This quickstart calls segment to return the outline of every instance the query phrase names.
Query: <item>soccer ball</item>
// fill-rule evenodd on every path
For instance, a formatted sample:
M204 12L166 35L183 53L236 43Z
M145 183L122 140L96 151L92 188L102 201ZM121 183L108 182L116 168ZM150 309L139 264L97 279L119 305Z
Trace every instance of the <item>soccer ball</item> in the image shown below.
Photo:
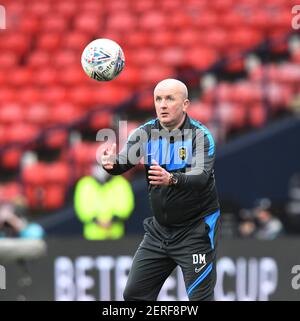
M121 47L114 41L109 39L101 38L93 41L87 45L83 51L81 58L81 63L83 68L85 72L89 77L98 81L108 81L112 80L118 76L123 69L125 64L125 59L124 54Z

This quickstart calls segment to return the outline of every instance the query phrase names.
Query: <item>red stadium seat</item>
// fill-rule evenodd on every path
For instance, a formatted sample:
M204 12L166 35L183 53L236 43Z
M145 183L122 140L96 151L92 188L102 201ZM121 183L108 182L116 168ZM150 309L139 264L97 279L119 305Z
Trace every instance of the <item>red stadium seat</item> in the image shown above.
M161 52L161 54L160 58L163 65L173 68L184 66L185 62L185 60L184 49L181 48L177 46L175 47L169 47L165 49Z
M1 201L7 201L11 202L16 201L16 198L21 197L23 193L21 184L18 183L14 181L11 181L11 182L0 185L0 189Z
M210 35L210 32L207 32L207 30L213 30L218 24L219 19L217 14L216 13L212 11L208 11L207 9L203 9L203 10L200 9L197 16L194 12L193 16L192 23L193 27L197 27L199 31L205 30L205 34ZM222 22L222 27L223 25L223 20Z
M107 26L106 24L107 29L113 32L121 32L125 33L130 32L136 28L137 20L135 16L131 13L127 12L121 12L119 13L115 13L111 15L108 16L107 21Z
M133 50L132 57L135 57L135 52L137 48L146 48L149 44L150 43L149 36L146 32L140 30L137 30L133 31L126 36L126 48L131 49Z
M27 34L32 36L40 31L40 18L37 16L36 15L27 13L26 15L22 16L20 16L19 26L19 30L21 30L23 34Z
M63 37L61 34L53 32L44 32L46 33L41 33L37 41L37 48L46 52L50 52L51 53L56 50L61 48L62 41Z
M260 104L256 104L249 109L249 121L250 125L256 128L256 127L260 127L264 125L266 121L266 111L264 107Z
M203 33L201 36L201 41L205 47L209 47L213 49L217 50L220 55L224 55L228 49L229 35L225 30L218 28L215 27L210 29L209 28L208 32Z
M190 50L191 51L186 52L186 62L188 66L194 68L198 70L204 70L210 67L216 62L217 58L217 53L213 50L208 48L198 47L198 45L194 47Z
M46 31L51 32L55 32L60 33L65 31L68 27L68 22L65 17L57 15L51 15L50 13L50 15L43 19L41 29L44 33Z
M149 34L149 45L152 47L157 48L160 50L161 50L163 46L166 50L167 49L175 44L175 41L176 35L175 35L169 30L163 30L159 32L153 32Z
M139 18L139 28L143 29L144 30L159 30L163 29L167 27L169 23L167 17L160 11L144 11L144 12Z
M213 113L212 106L207 104L204 104L200 102L192 102L190 106L188 111L190 116L191 117L199 121L204 124L205 124L211 121L212 119Z
M125 11L130 11L129 1L119 0L115 0L113 1L109 1L105 2L107 12L110 13L123 12L121 11L127 12ZM137 5L143 0L134 3L134 8L135 10Z
M51 109L50 113L49 122L52 124L67 124L72 122L78 119L79 113L77 107L70 102L70 103L64 102L66 103L61 102L63 103L58 103L54 105Z
M94 113L93 114L91 118L90 117L89 127L95 130L98 130L104 128L110 128L112 127L113 119L113 114L109 112L105 112L101 111L100 112Z
M98 92L98 88L95 88L87 86L77 86L72 88L72 90L68 92L68 96L69 102L73 104L74 105L78 105L81 109L82 110L87 110L95 106L95 105L97 101Z
M0 87L0 104L6 103L10 103L16 101L17 99L17 94L15 90L9 87Z
M167 27L175 31L176 32L184 29L187 28L193 24L191 17L180 10L179 10L170 15L169 17L169 14L167 12L164 14L168 16L167 21Z
M103 18L102 20L102 15L96 14L79 14L75 19L74 24L75 30L86 33L91 35L96 34L94 35L99 34L103 28L102 24Z
M46 171L44 163L37 163L30 166L24 167L21 174L22 182L24 185L24 193L27 200L29 208L35 209L43 207L44 196L45 192L44 188L45 180L45 173Z
M57 183L62 184L66 186L69 182L70 178L70 170L68 164L67 164L63 162L55 162L47 165L47 170L45 174L45 178L47 183Z
M3 105L0 109L0 123L4 125L11 125L17 123L21 123L24 119L24 109L20 104L16 103L8 103Z
M198 30L190 28L185 28L181 31L178 31L174 36L176 40L177 46L184 48L191 48L192 51L194 49L192 48L196 45L195 44L199 43L200 39L200 33Z
M20 148L12 148L14 147L7 149L3 152L1 159L1 166L5 167L4 168L12 170L16 170L20 164L21 159L23 152Z
M93 40L90 34L85 32L75 31L73 32L65 33L64 36L64 40L63 45L59 48L60 50L65 49L71 49L75 50L79 52L82 52L83 50L89 42Z
M167 78L172 78L173 75L174 77L174 72L172 68L165 66L157 65L155 65L151 67L144 70L141 76L141 81L143 86L148 87L148 86L152 86L159 81L164 79Z
M16 142L19 143L28 143L32 141L36 138L38 131L36 127L32 125L26 124L15 124L11 126L10 126L7 131L7 142L10 143Z
M24 34L13 32L10 34L6 34L6 37L1 46L4 50L10 51L20 56L27 52L30 47L31 44L30 37Z
M44 2L44 1L42 2L34 2L30 5L29 9L31 13L35 15L40 17L44 17L48 15L51 10L50 3L48 2Z
M91 170L91 165L95 163L96 161L96 157L98 149L101 148L101 143L86 143L82 142L74 145L69 151L69 155L70 159L74 162L74 169L75 178L77 179L82 176L89 175Z
M44 143L45 141L45 146L50 149L61 149L66 147L68 143L68 133L66 129L62 128L56 128L54 129L48 130L45 136Z
M1 122L0 125L0 146L4 145L5 143L6 145L7 139L6 133L7 129L7 126L4 126Z
M74 1L66 1L60 2L62 1L56 1L55 7L54 10L63 16L67 18L72 17L78 12L78 2Z
M27 68L13 68L7 78L7 83L11 86L18 87L26 85L31 85L33 78L34 78L32 72Z
M21 87L17 92L18 101L22 104L29 104L36 103L40 102L41 98L41 92L36 88L32 86L23 86L25 87Z
M134 3L133 10L138 13L143 13L148 12L155 8L155 2L150 0L141 0L139 1Z
M51 184L45 186L45 196L43 202L43 207L48 210L53 210L61 208L64 205L66 196L66 186L65 186L61 184Z
M6 71L6 70L10 72L14 68L18 65L18 57L16 53L12 50L8 51L9 50L4 50L0 52L0 62L1 70Z
M65 69L65 68L72 67L74 68L75 64L76 66L80 60L80 55L74 50L60 50L62 51L58 51L55 56L55 59L53 59L53 65L54 63L57 67Z
M34 125L36 125L41 128L41 127L46 126L49 122L50 111L47 105L40 103L36 104L28 105L25 111L25 118L28 123Z
M141 74L139 69L135 67L126 66L126 67L118 77L116 80L121 86L126 86L130 88L132 90L136 90L138 87L140 83Z
M32 81L34 85L38 87L41 86L49 86L49 87L57 83L57 73L55 69L49 65L50 66L45 66L36 70L35 71L33 76L32 77Z
M48 105L52 105L63 101L67 98L67 91L64 87L56 85L55 86L53 85L48 88L44 88L40 93L42 102Z
M50 62L51 56L49 53L44 50L36 50L27 56L28 62L28 66L33 69L37 69L46 67L50 66Z

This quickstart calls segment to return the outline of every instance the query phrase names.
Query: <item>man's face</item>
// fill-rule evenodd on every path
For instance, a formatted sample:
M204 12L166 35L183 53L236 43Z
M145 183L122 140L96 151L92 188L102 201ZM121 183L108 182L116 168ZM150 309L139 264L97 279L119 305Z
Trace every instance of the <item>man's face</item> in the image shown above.
M189 100L184 97L184 93L178 88L176 86L172 88L164 87L166 88L156 88L154 92L154 100L156 112L160 122L164 127L172 129L178 126L182 120L184 116L184 112L185 112L189 104Z

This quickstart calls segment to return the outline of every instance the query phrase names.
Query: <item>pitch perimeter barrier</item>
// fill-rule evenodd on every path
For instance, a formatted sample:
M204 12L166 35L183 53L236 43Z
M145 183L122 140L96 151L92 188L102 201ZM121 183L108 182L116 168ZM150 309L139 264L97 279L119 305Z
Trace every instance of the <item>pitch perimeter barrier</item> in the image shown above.
M47 241L47 254L35 259L13 262L0 263L6 269L6 289L0 289L0 300L74 300L118 301L123 300L122 295L134 253L142 237L133 238L125 238L119 241L86 241L79 239L51 239ZM239 301L250 300L266 301L277 300L300 300L300 253L299 248L300 238L283 238L272 241L266 241L234 239L223 239L219 250L217 266L218 278L215 290L215 300ZM187 300L181 271L177 268L167 280L160 293L159 300L174 301L183 301ZM194 260L191 256L191 265Z

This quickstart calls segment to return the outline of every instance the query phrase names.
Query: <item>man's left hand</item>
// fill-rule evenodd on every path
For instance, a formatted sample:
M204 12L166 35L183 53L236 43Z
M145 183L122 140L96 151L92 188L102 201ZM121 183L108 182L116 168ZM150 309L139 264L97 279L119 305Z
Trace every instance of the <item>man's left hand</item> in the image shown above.
M152 162L153 164L148 172L149 174L148 178L151 185L162 185L167 186L169 185L170 177L170 173L168 172L163 168L154 160Z

